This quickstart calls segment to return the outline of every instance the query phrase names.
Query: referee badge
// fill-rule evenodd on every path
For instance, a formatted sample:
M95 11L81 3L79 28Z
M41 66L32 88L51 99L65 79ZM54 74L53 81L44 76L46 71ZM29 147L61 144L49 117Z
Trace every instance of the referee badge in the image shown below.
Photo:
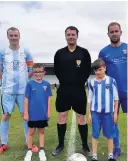
M108 88L109 90L110 85L108 84L105 85L107 90Z
M76 60L77 67L80 67L81 61L82 60Z

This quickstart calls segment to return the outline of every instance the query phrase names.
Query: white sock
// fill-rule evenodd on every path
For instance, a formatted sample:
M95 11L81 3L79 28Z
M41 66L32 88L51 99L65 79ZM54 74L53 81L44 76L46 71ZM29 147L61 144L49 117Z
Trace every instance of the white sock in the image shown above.
M97 159L97 154L93 154L92 159L93 161L93 159Z
M113 153L109 153L108 155L108 159L113 158Z

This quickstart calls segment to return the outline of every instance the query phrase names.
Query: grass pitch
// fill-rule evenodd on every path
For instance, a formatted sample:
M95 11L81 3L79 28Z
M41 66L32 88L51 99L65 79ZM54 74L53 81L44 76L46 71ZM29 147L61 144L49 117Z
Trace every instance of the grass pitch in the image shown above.
M22 120L19 113L17 108L15 108L15 110L13 114L12 114L10 126L9 137L9 150L0 155L0 161L23 161L26 153L25 145L25 141L23 131L22 124ZM69 112L69 116L67 130L65 140L65 148L63 152L58 156L54 158L51 154L52 151L56 148L58 140L57 139L57 129L56 131L57 114L55 108L55 101L56 93L57 92L53 91L52 106L52 116L49 122L49 126L45 131L45 150L47 158L47 161L66 161L67 157L67 151L69 140L70 129L71 125L72 111ZM122 154L118 160L116 161L126 161L127 159L127 120L126 115L121 112L120 112L119 123L121 140L121 144ZM99 161L107 161L107 144L106 139L102 136L102 132L101 135L98 141L98 155ZM75 141L76 150L75 152L83 153L81 144L81 140L77 128L76 132L76 136ZM39 161L38 154L39 153L34 153L32 159L32 161ZM89 125L89 141L88 141L91 148L91 125ZM38 144L38 135L36 134L34 138L34 142L37 146ZM89 159L88 157L88 161L91 161L90 157Z

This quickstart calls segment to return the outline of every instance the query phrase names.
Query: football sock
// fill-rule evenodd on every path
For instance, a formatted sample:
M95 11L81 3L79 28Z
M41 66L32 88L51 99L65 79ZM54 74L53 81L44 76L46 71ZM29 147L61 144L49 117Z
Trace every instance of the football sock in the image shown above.
M64 146L64 139L66 131L66 124L57 124L58 138L59 142L59 146Z
M28 122L27 121L23 121L24 133L26 140L26 144L27 142L28 130Z
M78 125L79 132L81 137L83 149L84 148L88 147L87 141L88 137L88 125L86 124L84 125Z
M8 139L9 125L9 120L5 121L2 120L1 123L1 143L3 144L7 144L8 143Z

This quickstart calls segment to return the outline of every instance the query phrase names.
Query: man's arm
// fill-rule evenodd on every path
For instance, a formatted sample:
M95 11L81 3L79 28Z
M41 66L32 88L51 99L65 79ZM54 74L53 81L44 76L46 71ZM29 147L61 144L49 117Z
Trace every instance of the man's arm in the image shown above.
M54 72L56 76L58 79L59 81L60 75L60 61L58 53L58 51L57 51L54 57Z
M25 50L26 58L26 62L28 69L28 74L29 80L33 75L32 69L33 65L33 59L29 51L27 50Z
M2 50L0 53L0 79L2 83L2 79L3 69L3 63L2 54Z
M0 80L2 80L2 77L3 71L0 70Z
M99 53L98 58L103 58L103 54L102 49Z
M91 58L90 54L86 48L86 54L85 61L85 65L87 69L86 72L86 79L88 79L91 73Z
M29 79L33 76L33 72L28 72L28 75Z

